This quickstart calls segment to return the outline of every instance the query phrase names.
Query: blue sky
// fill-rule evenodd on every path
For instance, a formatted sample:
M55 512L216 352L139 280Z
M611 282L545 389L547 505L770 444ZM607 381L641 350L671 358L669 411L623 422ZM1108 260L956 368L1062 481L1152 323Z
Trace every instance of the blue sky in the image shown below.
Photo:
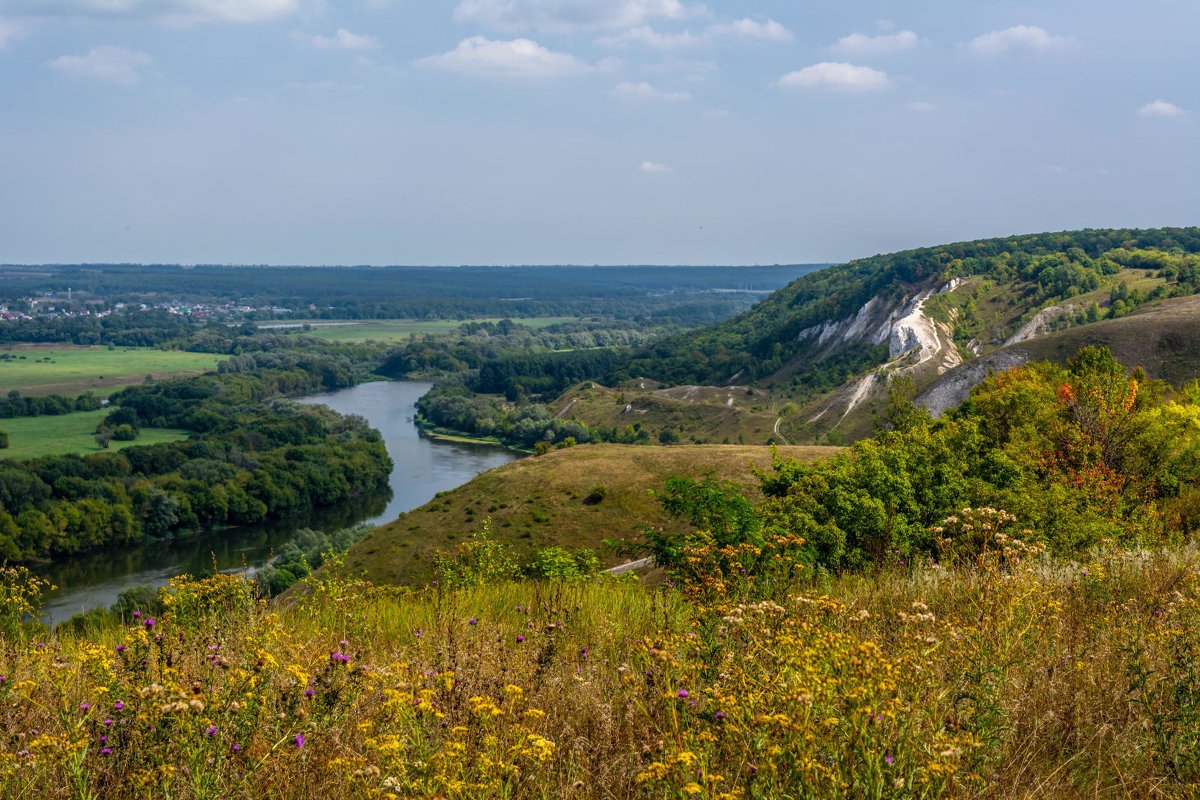
M1200 224L1200 4L1187 0L1001 2L956 0L857 2L623 0L0 0L0 262L86 261L423 264L632 263L746 264L828 261L981 236L1083 227Z

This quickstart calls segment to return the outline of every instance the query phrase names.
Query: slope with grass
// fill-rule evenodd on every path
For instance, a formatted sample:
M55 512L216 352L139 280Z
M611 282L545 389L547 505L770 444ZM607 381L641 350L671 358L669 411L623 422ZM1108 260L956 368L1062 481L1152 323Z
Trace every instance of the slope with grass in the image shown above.
M1148 375L1178 385L1200 376L1200 295L1165 300L1138 308L1128 316L1074 327L1033 337L1002 347L946 373L926 388L918 397L919 402L937 414L956 406L966 398L970 390L991 372L999 372L1017 365L1040 360L1063 364L1085 346L1100 345L1108 347L1121 362L1142 367Z
M870 257L803 276L738 317L708 328L665 339L640 350L609 378L614 385L643 377L672 387L749 385L769 392L776 409L790 403L799 411L771 427L778 440L793 442L850 440L869 433L894 377L903 376L921 391L966 361L960 375L981 371L968 363L1015 345L1056 358L1073 353L1080 343L1111 343L1122 357L1129 357L1120 339L1152 339L1160 318L1133 312L1150 304L1200 293L1200 227L1138 230L1083 230L964 242ZM1197 374L1186 359L1177 369L1166 359L1149 353L1148 358L1164 365L1163 375L1177 381ZM1180 303L1172 313L1185 319L1171 328L1200 324L1195 306ZM1032 344L1065 328L1077 332L1060 346ZM628 402L641 403L643 396L627 392ZM592 418L580 412L579 420L592 425ZM1188 347L1168 345L1173 355Z
M520 558L529 559L537 549L551 545L600 548L605 539L635 538L643 525L662 526L670 520L650 492L672 476L699 477L711 472L724 479L752 483L752 467L767 468L771 462L771 448L747 446L698 446L644 447L629 445L588 445L558 450L492 470L377 529L349 550L344 562L348 571L379 582L414 583L432 578L432 553L452 549L490 520L494 538L514 545ZM838 452L836 447L780 447L779 452L805 461ZM610 566L622 560L613 553L600 553Z

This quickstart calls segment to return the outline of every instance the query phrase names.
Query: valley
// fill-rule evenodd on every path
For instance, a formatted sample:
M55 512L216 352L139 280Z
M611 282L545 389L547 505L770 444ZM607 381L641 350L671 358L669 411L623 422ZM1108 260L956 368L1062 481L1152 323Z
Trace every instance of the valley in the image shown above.
M483 765L500 762L548 796L689 797L698 758L767 799L810 785L817 800L848 786L921 786L919 797L954 797L1036 776L1045 796L1068 798L1122 779L1142 787L1186 780L1163 775L1162 759L1183 759L1187 719L1160 686L1188 684L1179 654L1194 646L1196 497L1200 497L1200 230L1051 233L904 251L792 276L767 296L691 290L665 301L656 272L642 294L609 298L616 313L507 318L358 318L359 296L321 318L212 318L147 308L117 315L19 319L3 330L14 389L1 403L0 604L5 604L0 694L16 710L0 731L41 730L184 764L157 731L223 770L213 781L229 796L249 773L376 796L379 775L415 796L503 796L506 782ZM1031 722L1030 702L1080 724L1090 743L1062 756L1063 725ZM31 779L52 794L71 761L39 755ZM84 715L81 728L66 728L37 709L65 703ZM89 712L100 695L119 698L107 725ZM103 364L118 386L86 385L82 373ZM136 767L97 762L89 775L143 774ZM574 298L543 296L537 308L580 310ZM322 761L319 768L284 757L278 742ZM561 291L574 293L592 278L571 272ZM465 311L449 291L424 302ZM244 702L243 680L263 680L252 704ZM1064 771L1064 758L1087 760L1087 774ZM342 274L305 273L313 287ZM769 764L762 778L736 765Z

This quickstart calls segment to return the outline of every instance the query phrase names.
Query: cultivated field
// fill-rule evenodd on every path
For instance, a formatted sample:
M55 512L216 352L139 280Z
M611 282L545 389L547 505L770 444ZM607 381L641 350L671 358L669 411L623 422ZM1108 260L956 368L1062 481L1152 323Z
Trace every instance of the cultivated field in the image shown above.
M9 433L10 447L0 451L0 458L22 460L44 456L74 453L87 454L102 451L94 437L95 428L111 410L100 409L93 411L72 413L65 415L0 419L0 430ZM143 429L137 440L128 442L112 441L108 449L115 450L130 446L155 444L179 440L186 437L187 433L178 429Z
M305 323L265 324L259 326L261 330L279 332L293 332L316 337L332 342L355 343L370 341L388 342L404 340L417 333L445 333L453 331L467 323L457 320L322 320ZM576 321L579 317L537 317L533 318L513 318L513 322L532 328L538 329L557 324ZM479 319L474 322L499 321ZM305 324L309 326L308 330L303 329Z
M223 357L219 355L147 348L126 348L87 347L56 345L18 345L0 350L0 393L16 389L27 395L61 394L70 396L92 391L103 394L119 387L142 382L148 374L156 378L200 373L214 369Z

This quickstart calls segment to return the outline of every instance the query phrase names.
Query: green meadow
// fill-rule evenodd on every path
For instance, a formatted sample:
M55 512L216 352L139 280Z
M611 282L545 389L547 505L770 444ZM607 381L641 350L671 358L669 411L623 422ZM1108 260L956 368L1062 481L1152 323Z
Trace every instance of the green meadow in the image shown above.
M212 370L223 357L219 355L149 348L118 347L110 350L106 347L55 346L21 346L0 351L0 392L5 393L15 389L30 395L58 394L73 395L89 391L103 394L118 387L142 382L148 374L157 378Z
M22 460L44 456L77 453L84 455L102 451L94 437L95 430L111 409L100 409L93 411L72 413L64 415L0 419L0 430L8 432L10 441L10 447L0 451L0 458ZM157 444L186 438L186 432L179 429L142 429L139 438L130 442L111 441L109 450L117 450L128 446Z

